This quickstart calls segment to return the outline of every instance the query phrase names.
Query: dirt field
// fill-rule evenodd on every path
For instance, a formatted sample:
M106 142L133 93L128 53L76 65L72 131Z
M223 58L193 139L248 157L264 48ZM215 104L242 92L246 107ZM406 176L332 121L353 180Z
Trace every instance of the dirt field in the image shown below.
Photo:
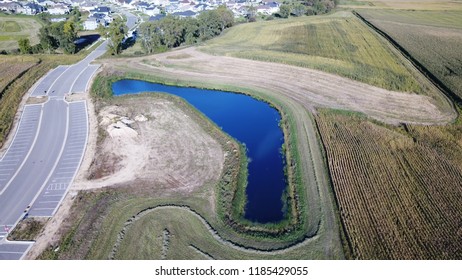
M427 96L389 91L322 72L293 66L276 64L221 56L214 56L198 51L194 48L184 49L148 57L111 61L115 68L130 68L140 72L147 71L151 74L166 77L179 76L182 80L221 85L233 85L269 91L281 96L285 96L303 104L308 109L314 112L314 107L323 107L350 110L360 112L387 123L397 123L401 122L431 124L443 124L449 122L455 118L456 114L450 102L443 98L436 101Z
M98 115L99 126L107 136L100 144L95 159L89 171L88 178L93 180L89 183L78 181L75 185L77 189L99 188L100 187L126 183L134 180L143 181L156 186L163 186L166 191L179 191L188 193L209 182L218 180L223 164L223 152L219 144L208 135L171 101L145 96L137 96L135 97L120 97L113 101L118 105L110 105L102 108Z

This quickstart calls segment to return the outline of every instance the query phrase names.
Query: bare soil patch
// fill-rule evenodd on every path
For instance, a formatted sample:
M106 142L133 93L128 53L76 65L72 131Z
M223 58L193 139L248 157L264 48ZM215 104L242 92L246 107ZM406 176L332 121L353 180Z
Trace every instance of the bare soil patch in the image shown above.
M89 180L80 180L76 182L75 189L90 189L126 183L136 180L139 184L144 181L149 185L160 186L174 192L180 191L188 193L207 183L218 180L223 165L224 155L220 145L210 136L183 111L170 100L151 96L116 97L111 105L105 106L99 111L98 118L100 133L104 135L99 143L95 157L87 175Z

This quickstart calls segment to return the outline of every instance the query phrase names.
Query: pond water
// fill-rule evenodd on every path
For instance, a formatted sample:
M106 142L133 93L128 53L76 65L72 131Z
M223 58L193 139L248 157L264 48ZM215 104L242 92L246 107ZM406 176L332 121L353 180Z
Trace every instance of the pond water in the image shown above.
M230 92L171 86L135 80L119 80L112 85L114 95L133 94L144 92L163 92L178 96L184 99L204 114L230 135L246 146L247 150L247 156L250 161L248 167L247 203L245 211L245 218L251 221L262 223L275 222L282 220L284 216L283 209L282 195L286 187L286 183L284 171L284 158L280 150L284 141L282 129L279 127L280 113L266 103L242 94L238 94Z

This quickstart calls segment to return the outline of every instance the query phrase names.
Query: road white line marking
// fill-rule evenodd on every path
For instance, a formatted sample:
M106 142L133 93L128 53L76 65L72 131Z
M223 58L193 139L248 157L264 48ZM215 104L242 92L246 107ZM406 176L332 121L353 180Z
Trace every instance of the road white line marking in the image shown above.
M23 251L19 252L11 251L0 251L0 254L21 254L21 255L25 252Z
M17 175L20 171L26 162L32 151L35 144L37 140L42 123L43 111L43 105L40 106L42 106L42 110L40 112L40 116L39 121L35 135L34 139L29 150L20 166L17 168L15 173L14 174L5 186L1 192L0 190L0 195L2 195L9 186L13 180Z
M80 71L80 72L76 77L73 82L70 88L70 93L73 93L74 89L74 86L79 77L80 77L87 68L89 68L89 65L85 66L87 67L84 67L82 71Z
M94 76L96 72L99 68L101 65L98 64L97 66L98 66L93 72L92 74L87 81L87 83L85 87L85 92L88 92L90 82L92 81L92 77Z
M83 102L85 115L86 125L85 141L85 145L84 145L80 155L80 159L75 171L69 183L69 187L67 187L59 203L58 202L58 207L56 207L52 214L52 216L55 214L59 206L62 202L64 198L69 190L69 188L74 180L76 176L81 164L86 151L86 143L88 142L89 126L88 120L89 122L88 113L88 109L86 101L81 101L79 102Z
M48 96L54 85L60 78L63 74L67 72L70 68L72 68L73 65L69 66L55 79L55 80L51 85L49 88L49 90L48 90L46 95ZM47 102L50 100L49 98Z
M65 144L67 140L69 129L69 106L66 106L67 111L66 114L67 121L66 122L65 137L62 143L63 143L59 154L53 166L39 191L38 191L36 195L33 199L31 203L31 205L33 205L38 197L39 197L44 189L47 185L55 170L60 160L64 150Z
M15 142L17 137L21 137L19 138L22 139L22 137L18 135L21 128L21 126L24 120L23 120L25 112L26 112L26 106L25 106L22 112L20 117L20 121L16 129L15 134L12 140L10 145L3 155L0 160L1 162L8 153L13 146ZM42 113L43 112L40 112L40 118Z

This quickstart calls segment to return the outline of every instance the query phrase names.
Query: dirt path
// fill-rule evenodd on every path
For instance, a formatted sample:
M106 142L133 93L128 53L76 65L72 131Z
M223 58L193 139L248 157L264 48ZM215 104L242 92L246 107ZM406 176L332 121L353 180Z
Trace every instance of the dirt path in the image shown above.
M152 56L132 59L111 60L111 64L115 67L131 68L140 71L148 71L152 74L162 76L177 77L182 80L243 87L258 89L293 99L312 111L314 107L323 107L350 110L360 112L382 121L395 124L401 122L427 124L443 124L451 121L457 116L450 102L438 104L428 96L406 93L393 92L337 76L310 69L287 65L278 64L228 57L210 55L199 51L195 48L187 48Z

